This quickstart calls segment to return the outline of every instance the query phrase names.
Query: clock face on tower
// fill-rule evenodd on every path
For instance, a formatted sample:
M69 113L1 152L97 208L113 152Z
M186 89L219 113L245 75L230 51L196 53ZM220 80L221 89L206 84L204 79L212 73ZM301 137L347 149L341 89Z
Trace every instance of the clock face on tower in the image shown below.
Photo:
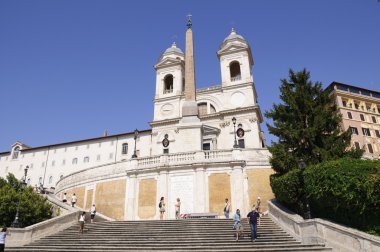
M241 128L239 128L236 133L238 134L236 135L240 138L243 137L245 133L243 129Z
M174 108L174 106L172 104L168 103L166 104L165 104L162 106L160 111L162 115L170 115L172 112Z
M163 138L162 143L165 148L169 146L169 143L168 136L169 135L165 134L164 139Z

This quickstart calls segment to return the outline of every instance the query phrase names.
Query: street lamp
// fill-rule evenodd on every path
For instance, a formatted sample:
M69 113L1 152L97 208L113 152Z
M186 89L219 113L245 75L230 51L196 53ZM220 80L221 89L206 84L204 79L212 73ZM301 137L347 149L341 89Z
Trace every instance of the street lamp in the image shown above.
M135 143L134 148L134 155L133 153L132 158L137 158L136 149L136 140L138 136L139 133L137 129L135 129L134 134L134 139Z
M234 117L233 116L232 120L234 127L234 143L233 148L237 148L240 146L237 144L236 133L236 118Z
M15 228L19 228L21 227L21 223L19 221L19 211L21 199L21 192L19 193L19 198L17 208L16 215L14 220L11 224L11 227ZM22 187L26 186L26 182L27 174L29 167L30 166L26 166L26 168L24 170L24 177L22 183L21 181L21 186ZM21 191L21 188L19 190Z
M306 188L305 184L304 173L306 166L306 165L303 159L300 159L298 162L299 167L301 171L301 183L304 193L304 218L307 219L311 219L311 214L310 207L307 194L306 193Z

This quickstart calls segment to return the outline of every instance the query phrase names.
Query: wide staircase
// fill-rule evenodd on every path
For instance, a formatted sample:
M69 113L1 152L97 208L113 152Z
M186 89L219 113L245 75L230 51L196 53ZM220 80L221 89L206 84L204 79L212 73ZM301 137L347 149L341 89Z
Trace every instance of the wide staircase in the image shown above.
M59 233L42 238L30 244L20 247L7 248L6 251L88 251L96 252L101 251L149 251L153 250L170 251L192 251L196 250L201 251L332 251L323 245L306 245L301 243L285 232L274 223L269 217L265 216L258 227L258 239L252 243L249 236L250 230L246 219L243 220L244 231L243 238L236 242L234 235L234 230L232 229L233 221L226 219L194 219L172 220L130 221L116 221L93 223L94 224L86 223L84 234L79 234L77 225L71 227Z

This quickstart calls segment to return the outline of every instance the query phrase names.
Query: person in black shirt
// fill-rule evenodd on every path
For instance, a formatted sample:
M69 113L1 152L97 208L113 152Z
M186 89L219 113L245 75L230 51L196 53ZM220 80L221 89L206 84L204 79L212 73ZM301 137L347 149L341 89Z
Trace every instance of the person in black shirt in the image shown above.
M257 207L253 207L251 212L248 213L247 217L250 225L251 237L251 241L255 241L255 240L257 237L257 223L260 218L260 216L258 212L258 208Z

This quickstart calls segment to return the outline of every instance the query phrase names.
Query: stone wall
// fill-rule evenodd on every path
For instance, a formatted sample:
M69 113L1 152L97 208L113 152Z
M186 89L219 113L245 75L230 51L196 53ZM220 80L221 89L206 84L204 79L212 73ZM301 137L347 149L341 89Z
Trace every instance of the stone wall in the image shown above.
M231 192L230 179L230 175L226 173L218 173L216 174L212 174L208 177L209 181L208 180L209 188L209 212L215 212L220 214L218 215L223 215L223 211L225 204L225 200L227 197L231 203ZM229 211L231 212L233 208L232 204Z
M274 195L271 189L270 185L270 181L269 179L270 175L274 173L274 170L270 169L264 169L256 168L251 170L247 170L248 181L249 201L250 206L253 207L257 201L257 197L261 197L261 211L268 211L268 201L274 198Z
M95 202L97 209L97 211L117 220L123 220L124 218L125 201L126 189L126 179L120 179L118 180L113 180L104 182L100 182L96 184L95 197Z
M138 207L138 217L141 219L147 219L152 218L154 217L156 213L156 209L158 208L158 203L156 202L157 186L157 180L155 179L144 179L140 181L139 186Z

